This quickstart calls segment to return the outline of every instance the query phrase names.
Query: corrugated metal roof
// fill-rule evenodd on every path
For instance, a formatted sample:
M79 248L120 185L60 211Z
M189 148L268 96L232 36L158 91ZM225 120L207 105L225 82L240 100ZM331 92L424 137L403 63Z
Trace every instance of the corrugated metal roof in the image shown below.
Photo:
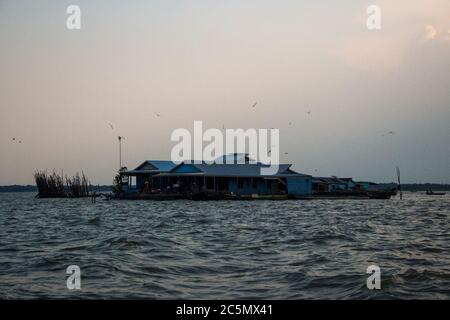
M171 161L159 160L147 160L148 163L150 163L158 169L158 170L163 171L169 171L176 167L177 165L177 164Z
M231 164L236 164L240 162L243 163L247 163L251 162L255 163L256 161L249 157L249 154L245 153L236 153L232 154L229 154L218 157L213 161L220 164L226 164L224 163Z
M130 170L126 172L130 174L135 173L153 173L168 172L170 171L177 166L177 164L171 161L163 160L146 160L133 170Z
M321 182L335 184L346 184L348 181L341 180L340 178L334 177L313 177L313 182Z
M187 175L187 173L180 173L176 172L177 168L181 167L183 165L190 165L194 167L201 172L195 173L189 173L189 175L198 174L196 175L231 177L282 177L309 176L302 174L298 173L290 169L291 164L280 164L278 169L278 173L274 175L261 175L261 169L270 167L269 165L261 164L262 163L254 164L208 164L204 163L200 164L190 163L183 163L169 173L160 175Z
M155 174L163 172L167 172L169 171L153 170L138 170L134 169L136 170L131 170L125 171L125 174Z
M261 175L261 169L265 167L267 168L271 166L262 163L250 164L220 164L216 163L210 164L204 163L198 164L188 161L182 163L178 165L171 161L159 160L146 160L133 170L126 171L129 174L158 174L158 176L191 175L195 175L231 177L290 177L301 176L310 177L309 175L301 174L290 169L291 164L279 164L278 172L274 175ZM200 172L194 173L184 173L173 172L182 165L192 165Z

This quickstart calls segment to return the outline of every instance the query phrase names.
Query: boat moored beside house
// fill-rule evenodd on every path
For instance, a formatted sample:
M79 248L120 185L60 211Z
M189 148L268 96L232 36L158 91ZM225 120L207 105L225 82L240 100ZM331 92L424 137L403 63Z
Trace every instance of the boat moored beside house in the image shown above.
M397 194L398 185L392 183L390 184L379 184L372 182L361 182L355 181L351 178L339 178L334 176L332 177L313 177L313 193L314 197L323 198L347 198L351 197L362 198L374 198L387 199Z

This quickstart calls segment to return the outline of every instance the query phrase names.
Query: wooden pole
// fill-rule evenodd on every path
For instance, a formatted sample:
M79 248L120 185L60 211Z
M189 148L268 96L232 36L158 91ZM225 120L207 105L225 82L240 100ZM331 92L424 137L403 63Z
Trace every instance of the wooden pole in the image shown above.
M119 144L119 171L122 167L122 163L121 152L121 141L126 138L122 137L123 136L118 136Z

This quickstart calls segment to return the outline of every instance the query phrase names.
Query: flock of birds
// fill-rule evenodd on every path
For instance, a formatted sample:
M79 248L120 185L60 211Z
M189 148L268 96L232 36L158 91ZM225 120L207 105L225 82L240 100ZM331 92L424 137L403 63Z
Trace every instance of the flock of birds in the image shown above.
M21 144L22 143L22 139L19 139L15 137L13 137L12 140L13 143L17 143ZM383 136L383 137L387 135L394 135L395 133L394 131L390 131L381 135ZM252 104L251 109L255 109L258 103L257 100L256 102ZM108 122L108 124L111 130L114 130L114 126L112 123ZM156 113L155 111L154 115L158 118L160 118L163 116L159 113ZM306 111L307 116L311 115L311 110ZM292 126L293 123L290 120L287 125ZM120 140L124 139L124 137L119 135L118 138ZM222 126L223 131L224 130L226 129L224 123ZM288 152L284 152L284 155L288 155L289 154ZM267 152L270 154L271 153L271 149Z
M251 109L255 109L258 103L257 101L252 104ZM108 124L111 130L114 130L114 126L112 123L108 122ZM159 113L154 112L156 113L153 114L158 118L160 118L163 116ZM125 139L125 137L119 135L118 137L118 141L119 140ZM305 112L307 115L311 115L311 111L309 110ZM223 131L224 130L227 129L226 128L224 124L222 126ZM292 122L291 121L287 124L290 126L292 126ZM290 153L286 152L283 154L287 155ZM267 152L270 154L271 153L271 149ZM271 129L273 129L272 127ZM14 137L13 139L15 139Z
M17 137L12 137L12 142L21 144L22 143L22 139L16 138ZM381 135L383 136L383 137L387 135L394 135L395 133L394 131L390 131ZM251 109L255 109L258 103L257 101L252 104ZM112 123L108 122L108 124L111 130L114 130L114 126ZM156 113L155 111L154 115L158 118L160 118L163 116L159 113ZM311 110L305 112L309 117L311 114ZM122 136L118 136L119 141L125 138ZM293 124L290 120L287 125L292 126ZM224 124L222 126L223 131L224 130L227 129L226 128ZM287 155L290 153L286 152L283 154ZM271 153L271 149L267 152L270 154Z
M256 101L251 107L251 109L255 109L256 105L257 107L258 102ZM309 110L307 111L306 112L307 115L311 115L311 111ZM290 120L288 123L289 126L292 126L292 122ZM222 129L224 130L226 129L224 124L223 126L222 124ZM269 128L272 129L274 128ZM269 151L270 153L270 150Z
M108 122L108 124L111 130L114 130L114 125L112 123ZM158 113L155 112L154 115L159 118L163 116L162 115ZM120 136L119 134L118 139L120 141L124 139L126 138L124 136Z
M387 135L393 135L396 133L393 131L388 131L390 132L384 133L382 135L383 137ZM258 104L258 102L256 101L252 104L251 109L255 109ZM154 112L154 114L157 118L161 118L162 116L160 113ZM114 127L112 123L108 123L108 124L112 131L113 129L114 131ZM304 112L309 116L311 115L311 110L308 110ZM122 136L118 136L119 141L125 138ZM288 125L291 126L293 125L292 121L290 121L289 120ZM226 128L224 124L222 124L222 129L225 130L226 130ZM288 152L284 152L284 155L288 155L289 154ZM268 152L268 154L271 154L271 150L272 152L271 148ZM15 138L12 139L15 140ZM18 142L21 143L21 141Z

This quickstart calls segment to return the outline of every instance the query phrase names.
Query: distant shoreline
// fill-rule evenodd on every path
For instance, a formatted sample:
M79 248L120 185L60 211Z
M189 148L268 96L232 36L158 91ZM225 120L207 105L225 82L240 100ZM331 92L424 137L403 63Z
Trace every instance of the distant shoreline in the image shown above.
M38 192L37 187L34 185L9 185L5 186L0 186L0 192ZM101 192L102 191L110 191L112 190L112 186L108 185L93 185L92 188L93 191Z
M434 191L450 191L450 184L423 183L419 184L402 184L402 191L426 191L430 189ZM38 192L36 185L8 185L6 186L0 186L0 192ZM100 192L103 191L111 191L113 186L107 185L93 185L91 190Z

